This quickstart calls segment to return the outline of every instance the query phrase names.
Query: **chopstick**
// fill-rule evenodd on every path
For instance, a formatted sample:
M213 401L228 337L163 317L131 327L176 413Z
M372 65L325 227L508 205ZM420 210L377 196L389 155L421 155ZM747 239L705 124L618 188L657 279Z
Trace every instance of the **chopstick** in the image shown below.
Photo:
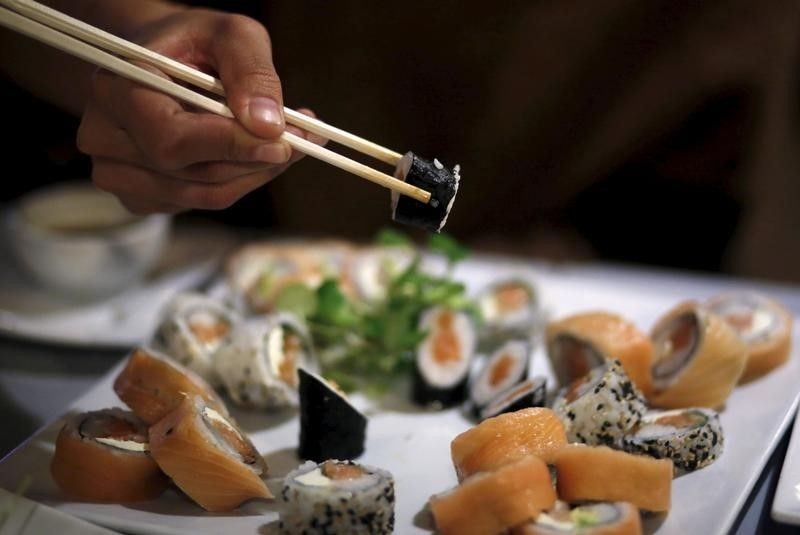
M23 14L6 9L0 9L0 24L127 78L170 95L204 110L234 119L233 113L225 104L195 92L170 80L165 79L109 53L92 46L96 44L130 59L140 60L163 69L167 73L215 94L224 94L221 83L213 77L58 12L30 0L0 0L0 5L18 10ZM310 142L289 132L284 132L281 137L294 148L337 167L424 203L430 202L430 193ZM400 155L354 135L303 115L293 110L286 113L287 121L325 136L335 136L339 142L373 156L380 155L383 161L399 161ZM61 33L62 28L76 37ZM77 38L88 40L90 44Z

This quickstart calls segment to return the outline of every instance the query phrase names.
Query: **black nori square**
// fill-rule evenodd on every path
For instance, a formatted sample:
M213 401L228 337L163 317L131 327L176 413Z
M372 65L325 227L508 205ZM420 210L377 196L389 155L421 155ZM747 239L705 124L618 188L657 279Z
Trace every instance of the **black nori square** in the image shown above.
M344 397L320 377L301 368L298 369L299 381L300 415L300 429L298 453L301 458L319 463L329 459L351 460L363 454L366 437L367 418L350 404Z
M431 193L430 203L425 204L410 197L392 193L392 219L400 223L421 228L433 232L440 232L446 221L453 202L458 189L460 179L458 165L451 171L437 161L432 162L423 159L408 151L399 163L395 172L395 177Z
M542 407L546 406L546 379L540 376L522 382L517 384L499 395L484 408L480 413L480 419L482 420L502 414L516 411L531 407Z

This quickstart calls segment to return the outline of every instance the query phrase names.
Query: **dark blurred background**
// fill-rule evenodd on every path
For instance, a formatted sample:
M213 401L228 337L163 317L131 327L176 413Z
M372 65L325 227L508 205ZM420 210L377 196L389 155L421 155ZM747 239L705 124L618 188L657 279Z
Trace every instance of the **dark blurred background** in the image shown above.
M325 121L392 148L462 165L464 181L446 231L479 248L557 259L600 259L675 267L800 282L800 179L798 175L798 48L800 1L779 0L763 3L741 0L682 1L678 0L556 0L487 2L365 2L343 0L294 2L212 1L201 4L248 14L264 22L270 33L288 107L311 106ZM226 212L203 214L230 224L292 234L335 235L367 240L390 219L387 191L308 158L273 183L251 194ZM3 143L2 200L9 200L44 182L89 176L89 164L73 147L77 122L5 82L1 85L8 129L14 134Z

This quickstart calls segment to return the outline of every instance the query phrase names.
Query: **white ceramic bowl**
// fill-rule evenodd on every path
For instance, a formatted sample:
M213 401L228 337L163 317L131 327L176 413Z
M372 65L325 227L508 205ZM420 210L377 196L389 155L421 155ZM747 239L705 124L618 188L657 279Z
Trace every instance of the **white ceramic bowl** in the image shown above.
M132 216L114 196L100 191L87 183L69 183L38 190L25 196L9 211L6 222L9 241L20 265L38 282L49 288L73 297L90 298L105 296L118 292L135 284L152 268L159 257L169 233L170 217L166 215Z

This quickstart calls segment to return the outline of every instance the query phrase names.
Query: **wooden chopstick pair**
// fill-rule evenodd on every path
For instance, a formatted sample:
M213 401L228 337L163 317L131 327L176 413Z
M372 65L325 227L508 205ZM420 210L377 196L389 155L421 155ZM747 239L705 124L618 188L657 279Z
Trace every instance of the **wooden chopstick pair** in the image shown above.
M220 81L207 74L78 20L32 0L0 0L0 25L18 32L122 76L164 93L209 112L232 118L233 114L225 104L194 91L133 64L129 60L141 61L157 68L171 76L214 94L224 97L225 93ZM285 131L281 137L295 149L349 172L424 203L430 202L430 193ZM315 133L393 166L397 165L403 155L288 108L284 108L284 115L287 122L310 132Z

